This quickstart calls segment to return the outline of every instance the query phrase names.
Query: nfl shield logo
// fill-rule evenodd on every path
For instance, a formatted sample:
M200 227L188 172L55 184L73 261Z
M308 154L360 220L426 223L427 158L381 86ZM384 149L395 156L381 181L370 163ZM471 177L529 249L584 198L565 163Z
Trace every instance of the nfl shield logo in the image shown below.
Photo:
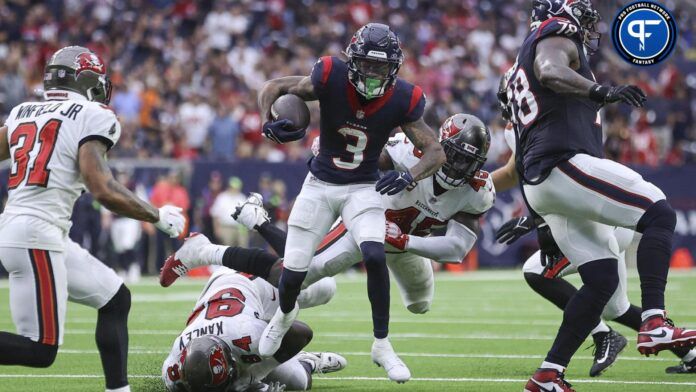
M360 110L359 109L356 113L356 117L359 119L363 119L365 116L365 115L364 111Z

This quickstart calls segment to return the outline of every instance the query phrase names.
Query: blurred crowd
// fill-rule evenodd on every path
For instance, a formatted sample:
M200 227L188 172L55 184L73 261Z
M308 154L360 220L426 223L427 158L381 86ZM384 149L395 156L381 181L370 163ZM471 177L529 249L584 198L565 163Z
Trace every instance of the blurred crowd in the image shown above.
M491 126L494 137L490 162L503 162L509 153L504 142L494 94L500 76L514 61L520 44L528 30L530 0L377 0L368 1L272 0L262 1L242 0L0 0L0 121L15 104L35 96L41 85L43 65L52 52L67 44L83 44L101 55L110 66L114 88L112 105L123 123L123 136L113 154L120 157L230 160L254 158L272 162L295 162L307 159L309 144L293 143L279 147L264 141L259 131L262 121L257 111L256 93L265 80L283 75L307 75L318 56L340 55L352 34L362 25L373 20L388 23L399 35L407 57L399 76L422 86L428 97L426 121L435 128L449 115L463 111L478 115ZM696 158L696 44L696 17L686 1L668 0L662 2L674 11L680 30L678 47L666 65L644 69L631 67L616 56L607 30L621 1L593 1L604 17L600 27L605 34L601 51L591 59L598 81L605 83L632 83L640 85L650 96L648 108L639 111L615 105L604 113L608 155L625 163L655 165L663 163L679 164ZM317 106L310 105L313 112L312 133L317 133Z

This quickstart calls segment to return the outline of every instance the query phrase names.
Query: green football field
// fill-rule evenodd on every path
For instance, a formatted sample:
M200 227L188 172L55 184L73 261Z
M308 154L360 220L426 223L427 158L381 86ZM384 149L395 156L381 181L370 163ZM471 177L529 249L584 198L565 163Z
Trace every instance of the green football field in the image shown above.
M301 312L300 317L316 331L309 350L335 351L348 358L348 367L342 372L314 377L314 390L348 391L521 391L526 380L540 363L551 342L561 318L561 313L533 293L523 281L519 271L502 271L438 276L433 308L427 315L413 315L404 310L394 286L392 293L391 340L412 372L413 379L402 386L386 381L383 370L373 365L369 355L371 343L371 321L363 275L340 277L337 295L329 305ZM179 281L169 289L161 289L152 278L130 287L134 295L130 319L130 345L129 370L133 391L162 391L160 368L174 337L180 332L204 280ZM84 306L69 304L65 338L55 364L49 369L39 370L17 367L0 367L0 391L103 391L101 366L94 342L95 311ZM629 343L620 360L600 378L590 379L587 374L591 363L592 350L581 348L571 365L566 378L580 391L696 391L696 375L666 375L663 368L679 363L669 352L649 359L639 356L635 348L635 333L620 326L614 326L629 338ZM668 306L677 324L696 327L696 273L672 272L668 291ZM0 330L13 330L9 314L7 281L0 283ZM639 297L637 278L631 277L629 296L635 300Z

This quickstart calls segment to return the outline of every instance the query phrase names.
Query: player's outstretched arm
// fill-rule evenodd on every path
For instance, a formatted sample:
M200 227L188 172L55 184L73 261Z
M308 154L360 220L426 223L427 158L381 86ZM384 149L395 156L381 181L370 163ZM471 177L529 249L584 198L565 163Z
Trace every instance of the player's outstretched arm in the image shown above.
M271 107L277 98L285 94L294 94L306 101L318 100L314 90L310 76L288 76L267 81L262 87L258 97L258 103L262 120L265 121L271 120L270 113Z
M536 49L536 55L534 65L534 71L537 78L543 86L548 88L559 94L588 98L601 104L620 102L637 107L642 107L646 100L646 95L641 89L634 85L606 86L600 85L595 82L584 77L575 71L572 66L580 63L579 53L575 43L570 39L562 37L550 37L539 42Z
M8 129L7 126L4 126L0 127L0 161L3 161L10 158L10 153L8 141L7 136Z
M105 159L107 147L104 143L98 140L92 140L80 145L78 159L80 172L87 188L101 204L114 213L142 221L153 223L159 221L159 213L157 209L139 198L129 190L114 179Z
M493 183L496 190L500 192L506 191L515 187L518 183L518 176L515 165L515 154L513 153L505 165L495 170L491 174Z
M385 241L396 248L401 250L405 250L414 254L425 257L440 263L460 263L473 247L477 239L480 229L478 217L464 212L458 212L448 223L445 235L439 236L422 237L413 235L401 234L397 226L389 221L387 224L387 235Z
M411 175L416 182L435 174L440 167L446 162L446 156L442 147L438 141L435 133L425 122L422 117L416 121L404 124L401 127L404 132L409 139L423 154L419 162L410 169Z

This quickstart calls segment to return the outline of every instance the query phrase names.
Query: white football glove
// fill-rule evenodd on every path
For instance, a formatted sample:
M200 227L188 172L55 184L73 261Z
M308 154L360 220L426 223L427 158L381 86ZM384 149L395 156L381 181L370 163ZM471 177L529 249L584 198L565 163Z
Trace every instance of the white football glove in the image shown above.
M313 139L311 147L311 151L313 155L315 157L319 155L320 145L320 137L318 136Z
M398 225L390 221L386 221L386 236L389 237L393 238L397 238L401 236L402 232Z
M173 238L179 237L185 229L186 220L182 212L182 208L170 205L165 205L159 209L159 221L154 224L157 228Z

